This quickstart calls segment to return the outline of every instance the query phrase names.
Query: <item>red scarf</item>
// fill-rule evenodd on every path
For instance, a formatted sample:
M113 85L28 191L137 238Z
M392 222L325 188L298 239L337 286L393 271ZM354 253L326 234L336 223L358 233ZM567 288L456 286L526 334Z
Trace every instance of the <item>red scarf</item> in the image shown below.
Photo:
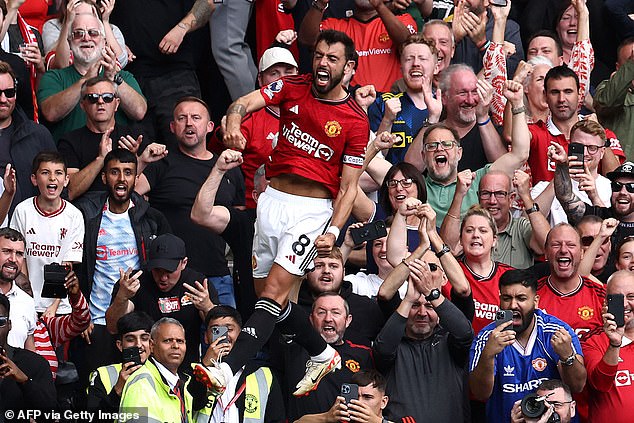
M27 68L29 69L31 86L31 90L33 105L34 114L33 115L33 119L36 123L39 122L38 117L38 106L36 94L36 83L37 71L35 65L32 63L26 63ZM18 11L17 18L17 23L23 39L25 42L29 44L37 42L37 39L34 32L32 27L28 25L19 12Z

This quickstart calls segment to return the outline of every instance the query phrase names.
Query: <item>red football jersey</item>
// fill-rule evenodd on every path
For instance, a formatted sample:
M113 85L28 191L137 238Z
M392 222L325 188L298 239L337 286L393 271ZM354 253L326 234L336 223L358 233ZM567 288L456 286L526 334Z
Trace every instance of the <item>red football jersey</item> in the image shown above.
M275 40L276 35L281 31L295 28L294 21L292 14L285 12L283 4L280 0L259 0L255 2L255 27L258 29L255 31L257 59L256 65L266 49L268 49ZM289 47L295 58L298 58L297 43L293 43Z
M617 366L608 365L603 360L603 356L608 348L609 340L602 330L597 329L586 338L582 344L587 375L587 382L589 413L592 423L628 423L632 421L634 410L634 343L630 343L624 338L619 354L620 359Z
M362 167L369 135L369 122L365 112L349 94L342 100L333 101L320 99L314 96L312 89L313 75L302 75L285 77L261 88L261 92L268 105L275 104L280 106L280 122L277 146L273 151L266 172L268 178L284 174L295 174L322 184L330 191L332 198L336 198L339 188L343 164L358 168Z
M475 307L475 313L472 325L475 334L477 335L481 329L490 323L495 319L496 312L499 308L499 279L505 272L514 268L503 263L495 262L491 274L483 277L476 276L462 258L459 263L471 287L473 299ZM446 298L450 298L450 292L451 288L450 284L445 284L442 289L443 294Z
M245 203L247 208L252 209L256 209L256 203L252 195L254 188L254 179L255 173L259 167L269 161L273 147L277 142L279 127L279 115L268 107L251 114L248 114L243 118L241 126L241 131L247 142L245 148L242 152L243 156L243 164L240 166L244 176L245 184ZM207 149L216 154L220 154L225 148L218 138L215 130L207 144Z
M570 325L581 339L585 333L597 327L603 325L601 314L604 301L606 295L606 291L604 286L581 276L582 282L580 286L577 290L563 296L549 281L549 277L547 276L538 281L539 308L547 313L557 317Z
M366 23L354 18L339 19L335 18L327 18L321 22L321 30L332 29L346 33L354 42L359 57L356 71L352 82L360 86L373 84L378 92L389 92L394 81L402 77L398 53L380 17L376 16ZM413 18L408 14L404 14L395 17L405 25L412 34L417 32L417 27Z

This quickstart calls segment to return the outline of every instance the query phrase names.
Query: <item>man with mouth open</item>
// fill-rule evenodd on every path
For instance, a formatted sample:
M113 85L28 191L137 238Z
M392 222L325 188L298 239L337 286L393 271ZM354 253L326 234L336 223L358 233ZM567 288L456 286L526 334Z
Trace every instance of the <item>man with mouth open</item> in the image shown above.
M470 354L470 372L469 383L472 395L479 401L486 401L487 422L509 422L513 403L535 390L544 379L560 379L568 385L572 392L580 392L584 387L587 375L578 337L569 325L557 318L537 309L540 298L537 294L537 281L531 273L521 270L509 270L500 279L500 310L511 310L513 319L503 323L493 322L481 330L472 344Z
M580 236L576 229L568 224L562 223L555 226L549 233L546 239L545 253L550 269L550 275L539 280L538 289L541 309L561 319L570 325L580 338L587 332L602 324L601 317L601 311L605 298L605 287L579 274L578 268L583 255Z
M102 180L106 186L107 192L87 192L76 204L84 216L85 226L84 247L81 268L79 274L81 288L89 303L92 323L87 332L86 362L78 364L81 380L88 382L88 373L98 367L118 361L119 356L114 345L114 340L106 328L106 311L111 302L113 286L120 277L120 270L137 270L145 266L147 258L147 250L152 239L171 230L166 218L158 211L154 209L139 195L134 192L137 170L137 156L126 149L114 149L105 156Z
M315 332L299 307L290 305L289 297L316 256L325 257L329 255L340 232L350 213L356 196L358 180L362 170L369 133L368 117L341 84L344 74L353 71L355 50L354 42L342 32L327 30L319 34L314 50L312 75L289 76L273 82L237 100L228 108L225 141L241 146L246 142L240 130L241 119L247 114L272 104L280 105L280 129L278 142L265 171L271 179L269 187L259 196L253 253L253 274L256 291L260 298L251 317L247 322L236 342L236 346L219 367L206 368L201 366L196 370L208 380L210 389L218 389L254 354L267 342L277 321L294 326L293 332L312 357L305 376L298 384L295 395L304 395L315 389L321 378L341 365L339 354Z

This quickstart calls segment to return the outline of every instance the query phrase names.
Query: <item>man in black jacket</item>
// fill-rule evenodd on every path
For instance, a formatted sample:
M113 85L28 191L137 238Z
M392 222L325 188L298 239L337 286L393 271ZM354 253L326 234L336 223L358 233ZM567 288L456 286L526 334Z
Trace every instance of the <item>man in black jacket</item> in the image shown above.
M471 324L457 307L445 299L440 290L443 282L440 272L431 272L428 264L420 260L412 260L408 265L410 272L407 294L394 314L388 320L376 339L374 351L378 369L387 373L387 393L391 399L385 413L388 418L406 415L412 416L416 421L463 421L467 397L465 388L466 374L466 365L473 336Z
M83 213L86 226L82 267L79 273L81 289L89 302L92 323L85 337L88 347L85 352L87 360L80 373L86 383L88 373L98 367L117 361L118 357L113 338L106 329L105 312L110 304L113 286L126 270L144 268L147 260L146 249L154 238L164 233L171 232L168 222L160 212L154 209L140 196L134 193L134 189L137 171L137 157L126 149L115 149L105 156L102 178L107 188L107 193L86 193L76 205Z

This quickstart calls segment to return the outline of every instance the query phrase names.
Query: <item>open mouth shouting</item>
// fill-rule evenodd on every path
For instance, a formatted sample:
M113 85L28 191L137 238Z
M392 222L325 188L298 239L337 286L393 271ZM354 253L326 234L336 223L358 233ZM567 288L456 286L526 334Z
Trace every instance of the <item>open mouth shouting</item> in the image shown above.
M315 75L315 82L317 86L322 87L327 87L329 84L331 79L330 74L328 70L324 68L318 68Z

